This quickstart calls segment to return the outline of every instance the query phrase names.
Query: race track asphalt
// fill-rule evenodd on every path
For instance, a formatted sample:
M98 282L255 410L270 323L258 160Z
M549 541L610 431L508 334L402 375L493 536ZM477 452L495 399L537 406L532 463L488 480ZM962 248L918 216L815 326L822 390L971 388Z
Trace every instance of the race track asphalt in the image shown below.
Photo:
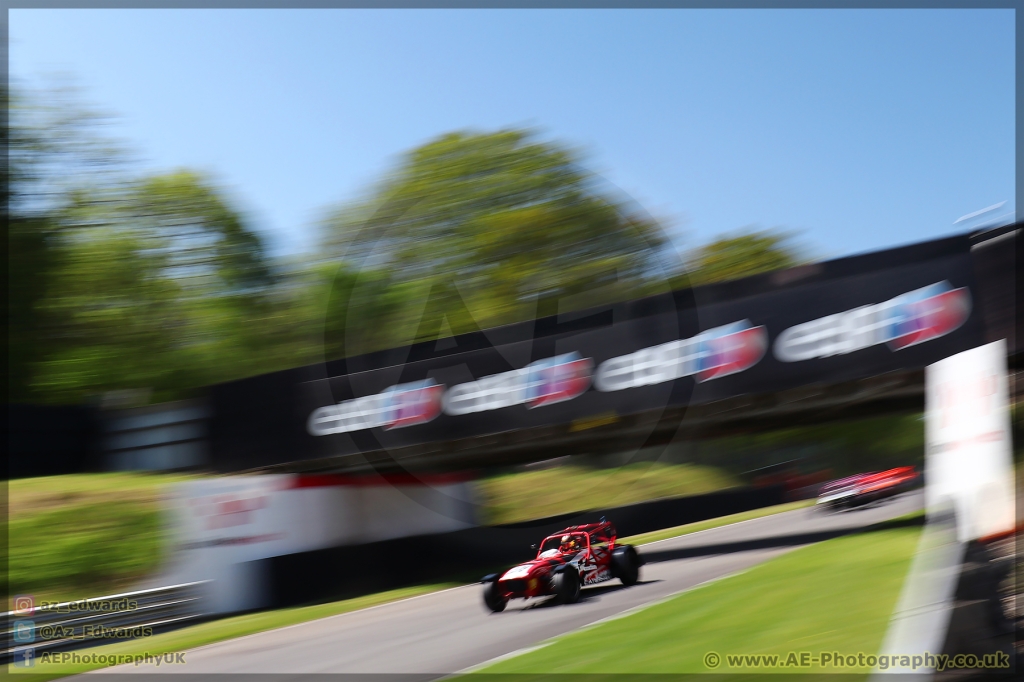
M542 600L512 601L505 613L491 614L483 607L480 585L469 585L197 648L186 653L186 665L157 667L141 665L106 668L102 673L278 673L288 676L305 673L407 673L441 677L540 643L548 639L753 566L794 549L922 508L922 493L912 492L870 508L829 515L805 508L648 544L639 549L648 562L642 569L640 584L625 589L616 581L585 589L579 604L553 606Z

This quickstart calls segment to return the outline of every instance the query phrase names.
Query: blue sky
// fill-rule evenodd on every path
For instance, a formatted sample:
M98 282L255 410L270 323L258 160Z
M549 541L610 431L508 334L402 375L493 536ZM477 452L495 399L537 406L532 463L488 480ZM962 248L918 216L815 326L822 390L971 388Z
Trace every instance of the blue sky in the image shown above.
M451 130L529 126L586 152L588 166L666 222L678 244L685 247L746 226L795 229L819 257L839 256L958 232L957 217L1006 200L996 215L1014 210L1014 13L1006 10L10 10L10 67L13 84L36 85L55 73L70 74L83 86L90 102L119 116L118 131L153 168L193 167L213 173L277 254L293 254L315 247L315 222L330 205L354 196L393 165L402 152Z

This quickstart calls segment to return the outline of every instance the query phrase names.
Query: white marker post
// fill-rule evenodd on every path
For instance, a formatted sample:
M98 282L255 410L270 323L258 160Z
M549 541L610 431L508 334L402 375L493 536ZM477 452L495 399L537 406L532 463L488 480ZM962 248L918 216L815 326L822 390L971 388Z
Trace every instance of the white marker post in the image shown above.
M1014 529L1015 513L1005 340L953 355L926 368L926 429L925 496L927 522L879 655L918 656L942 653L966 542ZM875 670L876 676L888 673L932 674L933 669L907 669L890 667L885 671Z
M925 497L929 515L951 504L957 514L957 538L961 543L1012 530L1015 523L1015 514L1005 341L998 341L953 356L928 367L926 374L926 486Z

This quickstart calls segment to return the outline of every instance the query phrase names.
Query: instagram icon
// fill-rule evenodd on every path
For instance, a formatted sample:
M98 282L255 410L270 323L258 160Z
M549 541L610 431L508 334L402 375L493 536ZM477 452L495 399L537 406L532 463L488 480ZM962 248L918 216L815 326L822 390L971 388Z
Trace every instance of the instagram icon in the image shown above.
M16 595L13 600L13 610L16 615L29 615L33 614L35 609L34 604L34 599L32 595Z

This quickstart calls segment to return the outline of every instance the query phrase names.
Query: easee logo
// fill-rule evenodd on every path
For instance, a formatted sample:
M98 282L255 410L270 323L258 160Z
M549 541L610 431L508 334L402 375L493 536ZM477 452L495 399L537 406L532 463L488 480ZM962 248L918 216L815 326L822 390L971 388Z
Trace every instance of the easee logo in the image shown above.
M755 365L763 356L767 347L767 334L764 326L752 327L747 320L708 331L701 340L699 367L696 379L701 382L741 372Z
M527 406L532 408L569 400L583 393L589 387L593 364L591 358L581 358L578 353L573 352L531 364L527 369L531 370L526 380Z
M958 328L966 319L970 311L970 300L967 288L952 289L948 282L943 281L904 295L898 299L900 306L889 333L889 346L894 351L921 343L944 335Z
M429 422L440 414L445 386L437 384L431 378L426 380L393 386L381 393L319 408L310 415L307 425L309 433L317 436L348 432L378 427L388 430Z
M752 326L748 319L708 330L696 336L642 349L631 354L610 359L599 367L594 383L599 391L608 392L672 381L677 378L694 375L701 382L741 372L755 365L764 355L767 345L767 334L763 326Z
M879 304L865 306L814 320L785 329L776 340L773 353L782 362L793 362L844 354L885 343L894 351L916 345L945 335L960 327L969 315L971 307L970 295L967 287L954 289L944 281L912 291Z
M387 430L429 422L440 414L445 386L436 384L431 378L423 381L406 384L394 387L384 393L387 412L384 427Z
M444 412L450 415L460 415L496 409L525 403L530 408L557 403L577 397L589 387L593 361L574 352L532 363L524 368L488 376L475 381L453 386L444 399Z

